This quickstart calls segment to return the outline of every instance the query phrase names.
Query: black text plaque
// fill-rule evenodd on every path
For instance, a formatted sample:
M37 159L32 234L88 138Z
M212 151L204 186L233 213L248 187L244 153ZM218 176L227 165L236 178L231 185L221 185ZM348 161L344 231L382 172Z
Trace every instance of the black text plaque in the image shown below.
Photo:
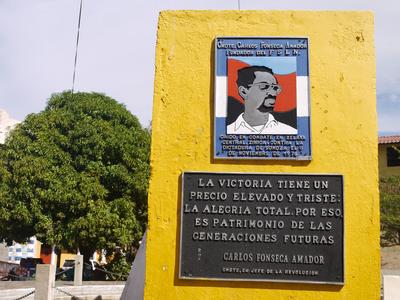
M267 281L282 281L339 284L344 283L343 224L343 179L342 175L322 174L272 174L184 172L182 178L180 251L180 264L179 277L185 279Z

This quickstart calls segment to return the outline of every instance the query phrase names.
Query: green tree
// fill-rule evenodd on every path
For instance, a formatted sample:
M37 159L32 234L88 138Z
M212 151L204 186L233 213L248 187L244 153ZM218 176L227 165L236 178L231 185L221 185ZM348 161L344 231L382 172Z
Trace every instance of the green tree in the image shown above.
M126 257L120 252L122 251L117 251L113 253L113 257L109 258L109 263L105 266L108 272L108 276L111 280L126 281L128 277L131 270L131 266L128 262Z
M147 215L147 194L149 171L150 136L148 131L142 128L138 120L125 107L109 97L98 93L73 93L67 92L52 95L44 111L37 114L31 114L11 132L0 152L0 240L21 242L34 235L42 242L68 249L79 249L86 259L97 249L111 250L118 246L134 245L140 240L145 227Z
M400 244L400 177L389 177L387 178L382 178L380 181L380 200L381 222L381 245Z

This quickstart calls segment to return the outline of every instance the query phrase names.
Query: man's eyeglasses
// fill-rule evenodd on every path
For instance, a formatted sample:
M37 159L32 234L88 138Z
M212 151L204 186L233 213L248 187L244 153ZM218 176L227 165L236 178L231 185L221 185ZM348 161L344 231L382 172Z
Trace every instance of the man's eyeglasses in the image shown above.
M253 86L258 86L260 89L261 90L270 92L273 91L277 94L278 94L282 91L282 87L278 84L260 83L253 83L255 84L251 84L247 85L250 87Z

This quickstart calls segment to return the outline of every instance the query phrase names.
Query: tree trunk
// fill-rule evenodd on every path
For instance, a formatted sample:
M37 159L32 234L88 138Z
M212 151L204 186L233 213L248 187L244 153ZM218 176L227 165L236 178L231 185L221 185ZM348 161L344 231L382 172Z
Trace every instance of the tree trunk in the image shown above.
M92 258L93 254L95 251L96 250L90 247L80 247L79 249L81 254L83 255L84 263L90 263L90 259Z

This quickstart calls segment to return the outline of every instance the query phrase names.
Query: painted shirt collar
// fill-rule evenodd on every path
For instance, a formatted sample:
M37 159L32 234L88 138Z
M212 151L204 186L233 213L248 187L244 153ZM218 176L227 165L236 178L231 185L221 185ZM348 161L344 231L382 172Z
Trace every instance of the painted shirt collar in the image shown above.
M277 122L271 113L269 113L268 122L264 125L260 127L258 125L257 127L261 129L257 129L246 122L243 117L243 112L237 119L235 123L235 131L239 130L239 128L243 126L244 127L255 133L260 133L266 128L271 128L276 126L279 125L278 120Z

